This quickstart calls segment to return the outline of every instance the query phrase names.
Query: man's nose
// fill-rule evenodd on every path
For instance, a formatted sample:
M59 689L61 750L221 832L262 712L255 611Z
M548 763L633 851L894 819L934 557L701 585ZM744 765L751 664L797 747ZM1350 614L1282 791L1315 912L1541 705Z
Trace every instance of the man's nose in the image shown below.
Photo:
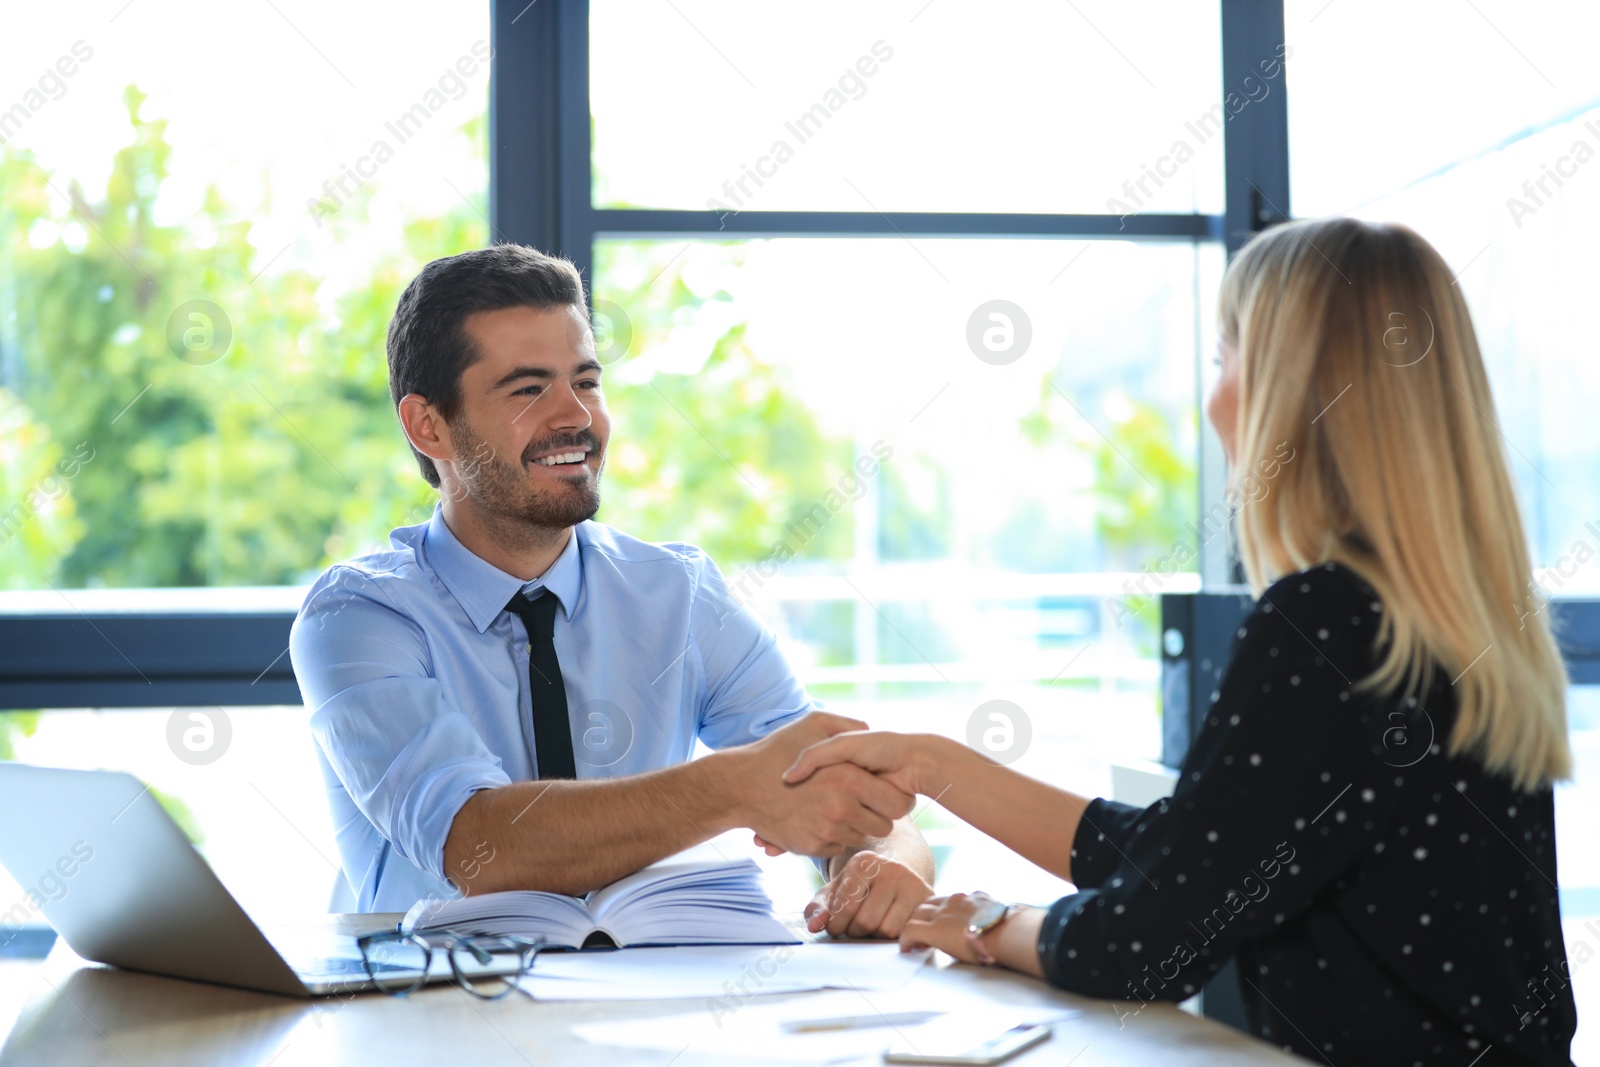
M546 390L543 398L550 404L542 414L544 426L553 430L587 429L594 419L588 408L577 395L575 390L570 383L556 383Z

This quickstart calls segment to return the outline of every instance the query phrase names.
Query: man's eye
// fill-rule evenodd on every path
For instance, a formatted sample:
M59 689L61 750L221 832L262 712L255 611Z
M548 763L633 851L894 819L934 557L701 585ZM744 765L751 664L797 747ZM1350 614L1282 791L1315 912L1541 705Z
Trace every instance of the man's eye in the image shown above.
M513 395L535 395L542 390L542 386L532 385L523 388L516 391Z
M592 390L599 390L600 384L597 380L587 379L579 382L577 387Z

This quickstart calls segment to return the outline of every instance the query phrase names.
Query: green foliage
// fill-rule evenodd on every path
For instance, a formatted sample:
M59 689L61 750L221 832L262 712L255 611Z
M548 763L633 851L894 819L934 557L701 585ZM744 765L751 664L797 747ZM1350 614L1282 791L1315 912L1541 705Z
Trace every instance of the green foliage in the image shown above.
M0 483L10 501L44 477L64 449L85 441L94 454L54 513L31 523L0 571L8 587L159 586L295 583L385 538L391 527L425 519L435 496L418 474L392 414L384 355L387 324L403 286L427 260L487 243L481 205L466 205L406 226L403 253L374 262L368 279L340 293L300 268L255 276L268 258L251 243L248 216L208 189L200 217L176 226L157 223L155 205L169 165L164 121L141 118L142 94L130 86L126 94L132 141L117 152L104 200L92 204L74 183L71 213L52 210L47 176L27 153L4 153L1 251L20 308L7 343L27 407L0 396L7 437ZM707 341L700 367L632 376L619 372L606 384L619 429L606 478L604 519L643 537L696 541L727 565L763 559L783 535L783 526L818 501L853 458L846 442L826 439L808 412L787 394L781 374L751 353L740 322ZM659 246L617 246L601 262L607 296L633 316L633 352L647 351L707 304L727 303L727 293L700 293L654 262ZM198 365L176 356L167 334L174 309L199 298L220 306L233 337L221 358ZM809 558L840 558L850 550L849 521L841 516L804 549ZM365 190L323 224L353 236L365 221ZM459 131L484 155L482 117Z
M0 588L28 588L39 584L39 576L54 574L70 545L83 535L83 525L77 516L70 484L83 465L51 435L48 427L37 419L12 393L0 388Z
M1197 510L1198 498L1180 491L1195 484L1196 473L1192 462L1176 448L1168 415L1147 402L1135 402L1128 418L1112 423L1107 432L1111 439L1094 451L1095 491L1098 504L1096 524L1112 566L1137 571L1168 554L1176 542L1193 540L1185 526Z
M1197 474L1193 463L1179 447L1179 438L1168 415L1150 402L1128 399L1120 418L1098 419L1093 427L1059 397L1047 377L1041 384L1040 407L1024 421L1025 434L1040 449L1067 447L1089 454L1094 474L1095 529L1102 546L1105 569L1137 571L1154 565L1178 543L1193 540L1185 525L1197 513L1197 499L1183 491L1195 487Z
M28 560L24 573L5 575L10 585L143 586L301 582L343 547L367 544L423 501L426 488L412 474L387 402L380 337L410 264L383 261L364 285L333 297L338 319L323 315L321 281L298 269L256 278L258 251L249 241L250 223L209 188L200 217L183 225L160 225L153 210L168 168L164 121L141 119L142 94L130 87L125 96L134 137L116 155L103 202L91 203L75 183L69 187L72 213L55 213L45 194L47 177L27 153L6 153L3 241L20 314L8 342L28 406L59 443L86 442L96 456L71 484L78 524L57 538L60 560ZM179 358L168 341L169 317L186 301L200 299L219 305L233 338L219 359L197 365ZM406 237L481 244L484 226L465 204L458 212Z
M1165 574L1198 569L1198 547L1188 526L1197 510L1195 465L1179 447L1181 437L1164 411L1146 401L1128 400L1117 418L1099 419L1092 427L1058 397L1048 378L1042 383L1040 408L1025 421L1025 432L1038 448L1071 447L1088 454L1093 472L1094 527L1105 569ZM1159 599L1153 595L1108 602L1119 627L1126 625L1134 645L1144 656L1156 656L1156 632L1159 627ZM1186 562L1175 562L1177 546L1186 546L1192 554ZM1159 591L1159 582L1149 588Z
M32 736L36 731L40 716L39 711L25 711L21 712L0 712L0 760L10 761L16 758L15 746L17 739Z
M54 573L69 544L82 534L73 501L62 463L72 463L42 424L33 420L26 408L5 390L0 390L0 588L27 587L37 582L37 575ZM16 740L33 735L40 719L38 711L0 712L0 760L14 760Z
M697 291L685 278L682 260L669 245L607 243L597 248L596 275L604 281L595 298L625 309L633 332L626 354L606 368L604 387L613 419L600 519L650 540L683 540L702 546L724 569L773 557L778 544L810 560L848 558L852 546L850 518L843 510L802 546L784 528L819 503L855 460L847 439L826 437L806 408L786 392L783 375L751 351L743 322L729 324L703 351L690 345L688 354L698 365L649 368L640 358L666 345L675 329L695 330L697 319L730 302L728 293Z

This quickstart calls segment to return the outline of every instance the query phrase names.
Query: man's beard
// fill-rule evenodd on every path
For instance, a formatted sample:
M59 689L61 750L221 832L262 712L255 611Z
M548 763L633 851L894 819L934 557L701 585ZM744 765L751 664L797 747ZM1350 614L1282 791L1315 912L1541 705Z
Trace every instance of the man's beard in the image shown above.
M553 489L528 485L525 464L536 456L566 447L588 446L592 453L599 450L599 440L588 430L530 443L516 464L508 463L474 432L464 416L450 426L459 457L454 467L465 497L487 517L555 530L570 527L594 517L599 507L598 474Z

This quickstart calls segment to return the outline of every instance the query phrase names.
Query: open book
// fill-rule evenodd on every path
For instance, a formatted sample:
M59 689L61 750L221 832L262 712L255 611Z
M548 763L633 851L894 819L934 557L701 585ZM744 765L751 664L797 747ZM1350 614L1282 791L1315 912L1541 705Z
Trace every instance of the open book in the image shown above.
M474 895L456 900L425 899L412 906L401 923L403 931L421 934L448 931L455 934L516 935L562 947L624 947L650 945L749 944L798 944L801 940L775 916L757 864L749 858L736 861L671 861L653 865L581 898L539 891L509 891Z

